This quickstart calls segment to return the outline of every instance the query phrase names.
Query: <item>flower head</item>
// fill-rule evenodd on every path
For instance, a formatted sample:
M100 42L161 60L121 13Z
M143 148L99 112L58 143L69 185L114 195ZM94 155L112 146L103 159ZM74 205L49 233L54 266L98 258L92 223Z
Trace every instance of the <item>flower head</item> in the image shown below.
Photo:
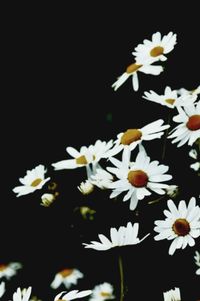
M17 274L17 270L22 268L22 267L21 263L16 262L12 262L8 264L0 264L0 278L3 278L4 277L9 280L9 279Z
M117 230L116 228L111 228L110 230L110 234L111 240L108 239L105 235L99 234L98 236L101 242L93 241L89 244L83 243L84 246L85 244L85 248L90 248L95 250L102 251L108 250L115 247L119 247L129 245L134 245L139 243L145 239L149 234L148 234L140 240L137 236L138 235L139 225L138 223L134 223L133 225L129 222L128 222L126 227L122 226Z
M38 166L31 170L28 170L25 177L23 178L19 178L20 183L21 181L22 186L18 186L13 189L13 193L17 193L17 197L31 193L32 193L37 190L42 188L46 182L50 180L50 177L49 177L45 179L45 174L47 170L44 169L46 168L42 165L38 165Z
M81 291L80 292L77 290L73 290L69 292L68 293L64 291L65 292L62 292L57 295L56 296L54 300L55 301L68 301L80 298L82 298L91 294L92 292L91 290L87 290Z
M165 55L171 52L176 44L176 34L173 34L173 32L170 32L162 38L160 32L157 32L152 35L152 39L151 41L146 39L143 41L143 44L139 44L132 53L135 57L137 63L143 62L147 64L149 63L150 64L157 61L165 61L168 59Z
M28 289L23 289L22 291L22 289L18 287L16 292L14 292L13 297L13 301L28 301L30 300L31 290L32 292L32 287L28 287Z
M195 262L198 267L197 271L196 272L197 275L200 275L200 254L197 250L195 253L194 260L195 258Z
M176 138L171 142L174 143L178 142L178 143L177 147L184 145L187 141L190 146L200 137L200 101L198 101L198 102L190 106L185 107L183 108L179 107L178 110L179 114L174 117L173 116L173 121L180 123L179 125L172 130L172 134L167 138Z
M78 281L78 279L83 278L83 274L77 269L65 268L56 274L54 279L52 283L51 284L51 288L56 289L62 284L68 289L73 285L76 285Z
M126 201L130 199L130 210L135 210L136 206L137 208L138 201L143 199L147 196L151 195L150 190L161 195L166 193L164 189L168 188L168 185L161 182L171 180L172 176L168 174L164 174L169 170L168 166L163 165L159 165L159 161L154 161L150 162L150 156L149 158L144 150L139 151L137 156L135 162L130 162L130 149L126 148L123 153L122 162L114 158L110 158L110 161L116 166L115 168L111 167L106 168L111 172L115 174L118 180L110 184L109 188L113 190L109 198L114 198L125 191L126 193L122 201Z
M200 207L196 205L196 201L194 197L192 197L189 202L188 207L186 205L185 201L183 200L179 202L178 209L172 200L168 200L168 206L169 210L163 210L166 217L165 220L159 220L155 221L155 225L154 231L160 233L153 238L157 241L165 239L172 240L169 250L169 255L173 255L176 249L180 249L180 248L184 249L188 245L192 247L196 244L194 238L200 237Z
M159 95L153 91L152 90L149 92L144 92L144 94L143 98L160 104L164 106L166 106L170 108L173 108L181 106L187 106L192 104L196 101L197 97L196 95L189 95L191 94L179 96L178 97L177 90L171 90L171 88L170 87L166 87L163 95Z
M101 301L113 299L116 297L113 294L113 287L110 283L104 282L104 283L97 285L96 285L92 291L92 294L89 300L90 301Z
M181 301L180 289L179 288L175 288L173 291L173 289L164 293L163 292L164 300L165 301Z
M178 94L181 95L189 95L187 94L192 95L196 95L200 94L200 84L198 87L192 90L188 90L184 88L182 88L178 90L177 91Z
M94 188L93 183L92 185L91 181L87 180L85 182L81 182L80 186L78 186L78 190L84 195L87 195L93 192Z
M90 182L94 185L100 188L101 189L107 189L112 182L113 180L113 176L109 173L103 169L99 168L98 167L95 174L91 175Z

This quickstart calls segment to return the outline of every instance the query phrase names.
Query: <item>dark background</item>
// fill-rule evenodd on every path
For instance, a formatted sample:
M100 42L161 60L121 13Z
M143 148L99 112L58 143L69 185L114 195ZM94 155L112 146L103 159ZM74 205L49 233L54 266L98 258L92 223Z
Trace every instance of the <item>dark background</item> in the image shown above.
M174 287L180 287L183 300L195 300L200 296L199 279L195 274L196 268L193 257L195 250L200 250L198 238L195 247L176 252L172 257L168 255L169 241L154 242L153 221L164 217L162 212L166 207L166 201L149 206L145 200L139 204L137 214L128 210L128 203L121 203L122 196L115 202L109 199L110 192L96 191L88 197L82 196L76 188L85 178L84 169L54 172L51 163L67 158L66 147L73 146L78 149L83 145L93 144L98 139L105 140L114 139L118 133L132 127L141 127L150 122L160 118L167 120L169 109L141 99L143 92L151 89L161 93L167 85L174 89L182 87L193 90L199 83L199 22L194 1L185 6L181 3L178 10L167 2L147 6L143 3L122 4L118 6L114 2L111 10L108 6L74 3L66 7L51 5L44 7L36 6L10 7L4 11L2 46L3 50L2 61L5 65L2 82L3 89L1 117L2 162L1 199L1 262L20 261L24 267L7 285L8 290L5 300L9 298L17 286L25 287L29 285L33 285L33 293L43 300L52 300L56 294L65 288L61 287L55 292L49 286L56 272L65 267L76 267L84 273L85 277L78 282L78 289L91 289L97 284L107 281L115 285L115 295L119 293L119 279L117 263L117 251L100 252L84 249L80 243L97 239L97 233L103 233L108 236L110 227L124 225L129 221L140 221L139 238L151 231L151 236L138 246L120 248L124 260L125 280L128 289L126 301L134 298L163 300L162 293ZM145 38L150 39L152 34L157 31L166 34L170 31L177 33L178 43L173 51L168 56L168 61L163 63L165 70L159 77L139 73L140 88L138 92L133 92L130 79L115 93L110 86L133 60L131 52ZM18 185L18 178L24 176L27 169L31 169L40 164L44 164L48 169L48 176L58 183L59 197L49 208L40 207L40 196L46 189L19 198L15 198L12 188ZM197 177L188 165L194 162L188 156L189 149L186 145L178 149L168 141L164 163L170 165L170 172L174 178L173 183L181 186L180 198L188 201L190 197L199 195ZM97 211L95 221L84 221L74 209L85 204ZM163 139L149 142L147 150L152 159L161 160Z

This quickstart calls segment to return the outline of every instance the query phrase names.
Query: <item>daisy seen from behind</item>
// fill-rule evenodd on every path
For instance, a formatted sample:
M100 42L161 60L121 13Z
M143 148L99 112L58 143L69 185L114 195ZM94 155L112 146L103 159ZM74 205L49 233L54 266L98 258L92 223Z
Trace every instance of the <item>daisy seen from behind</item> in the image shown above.
M83 278L84 275L77 269L67 268L65 268L56 274L55 277L50 286L51 286L52 289L57 289L62 283L65 287L65 288L69 289L72 285L76 285L78 281L78 279Z
M140 240L137 236L138 236L139 224L137 223L131 224L131 222L128 222L126 227L122 226L117 230L116 228L111 228L110 231L110 240L104 235L103 234L99 234L98 236L101 242L93 241L89 244L85 243L82 244L86 247L84 248L89 248L100 251L105 251L115 247L120 247L130 245L134 245L139 243L143 241L150 234L148 234Z
M32 292L32 287L28 287L28 289L24 289L22 290L19 286L16 291L17 292L14 292L13 296L13 300L11 301L28 301L30 300L31 290Z
M115 147L113 149L115 150L115 154L119 153L120 151L128 146L129 147L131 151L136 148L136 146L142 143L142 141L148 141L161 138L161 137L164 133L164 130L168 129L171 126L167 125L163 125L164 121L165 120L159 119L157 120L152 122L146 125L141 128L136 128L128 129L124 132L118 133L117 138L114 143L115 143Z
M150 157L147 156L146 152L142 148L138 153L135 162L130 162L130 149L125 147L122 157L122 161L120 161L115 158L109 158L115 167L107 167L108 171L114 174L118 179L110 184L109 188L113 190L109 198L114 198L124 192L126 193L123 199L124 202L130 200L130 204L129 206L130 210L135 210L137 206L139 200L143 199L147 196L151 195L151 191L156 193L162 195L166 193L165 189L169 188L169 185L162 183L171 179L172 179L172 176L168 174L164 174L168 171L169 167L165 165L159 165L158 161L150 161Z
M92 294L90 298L89 297L89 301L102 301L112 299L116 298L115 297L113 294L113 287L110 283L104 282L104 283L97 285L96 285L92 291Z
M172 143L177 143L178 141L177 147L180 147L186 143L191 146L199 137L200 139L200 101L197 102L192 105L188 106L182 108L180 107L177 108L179 114L174 117L173 116L173 121L177 123L179 123L179 125L172 130L170 136L169 134L168 138L173 138Z
M12 262L8 264L0 264L0 278L6 277L5 278L8 280L12 277L16 275L18 270L22 268L22 267L21 263L16 262Z
M149 40L145 39L142 44L140 44L136 47L132 53L135 57L136 62L138 63L142 62L151 64L157 61L166 61L167 59L166 54L170 53L174 48L177 42L177 35L172 32L170 32L162 37L160 32L157 32L152 35L152 40Z
M195 253L194 260L195 258L195 262L198 267L198 269L196 271L196 275L200 275L200 254L197 250Z
M91 294L93 292L90 290L79 291L77 290L73 290L69 292L62 292L57 295L56 296L54 300L55 301L68 301L80 298L82 298Z
M50 177L49 177L45 179L45 174L47 171L44 166L45 165L38 165L38 166L32 169L33 170L28 170L25 177L23 178L19 178L19 180L22 185L20 186L15 187L13 190L13 192L17 194L17 197L29 194L30 193L32 193L37 190L42 188L45 184L46 182L50 180Z
M151 92L144 92L144 94L143 98L153 102L158 103L164 106L166 106L173 109L174 108L180 106L185 106L193 104L196 101L197 97L196 95L189 95L191 94L186 95L178 96L177 90L173 90L169 87L167 86L165 89L164 94L162 95L157 94L157 93L151 90L149 91Z
M164 301L181 301L180 289L179 288L175 288L174 290L172 289L169 291L163 293Z
M166 216L165 220L159 220L155 221L154 231L158 233L154 238L157 241L165 239L172 240L169 250L169 255L173 255L176 249L184 249L188 244L191 248L196 244L194 239L200 236L200 207L196 205L196 200L193 196L189 202L187 207L185 200L182 200L179 202L178 209L172 200L168 200L167 204L169 210L164 210L164 215Z

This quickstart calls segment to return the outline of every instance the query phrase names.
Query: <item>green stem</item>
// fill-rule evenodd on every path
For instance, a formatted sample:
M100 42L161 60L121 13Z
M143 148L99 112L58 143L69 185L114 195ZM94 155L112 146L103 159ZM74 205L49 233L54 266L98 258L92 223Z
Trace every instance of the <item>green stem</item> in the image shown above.
M158 202L165 197L165 196L166 195L162 196L154 200L148 202L148 204L153 204Z
M124 279L123 266L122 259L120 255L119 256L118 261L119 265L120 281L120 301L123 301L124 297Z
M166 131L165 135L165 139L164 140L162 154L161 158L163 161L166 153L166 148L167 138L169 131L170 128L169 127ZM167 122L170 126L171 120L171 110L168 115L168 120Z

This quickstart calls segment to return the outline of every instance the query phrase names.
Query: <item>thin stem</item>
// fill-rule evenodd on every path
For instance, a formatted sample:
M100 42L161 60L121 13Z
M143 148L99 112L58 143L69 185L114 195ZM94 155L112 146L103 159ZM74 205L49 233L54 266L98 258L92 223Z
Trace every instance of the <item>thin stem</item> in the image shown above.
M122 259L120 255L119 256L118 261L119 265L120 281L120 301L123 301L124 297L124 279L123 266Z
M154 200L148 202L148 204L153 204L158 202L165 197L165 196L166 195L162 196Z
M161 155L162 161L164 159L166 152L166 148L167 138L169 131L170 128L169 128L166 130L165 137L163 145L162 156ZM171 110L168 115L168 119L167 123L170 125L171 121Z

